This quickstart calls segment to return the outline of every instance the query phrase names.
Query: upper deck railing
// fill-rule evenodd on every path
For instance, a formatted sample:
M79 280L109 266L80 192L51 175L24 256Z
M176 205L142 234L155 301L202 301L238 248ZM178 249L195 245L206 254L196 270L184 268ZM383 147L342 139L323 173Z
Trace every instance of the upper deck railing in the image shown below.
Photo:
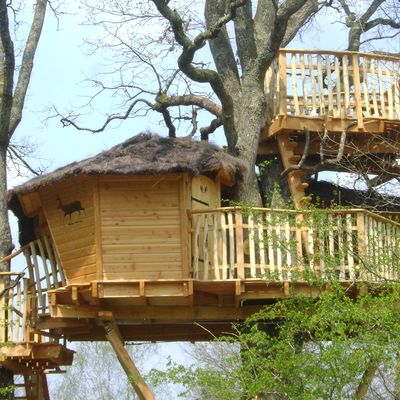
M377 282L388 281L397 281L400 277L400 224L382 216L363 210L333 210L299 211L264 209L255 209L245 212L236 208L222 208L210 211L195 211L192 215L192 240L193 278L206 280L243 279L257 278L275 281L309 281L316 278L326 280Z
M400 58L382 55L353 52L317 51L280 49L278 58L266 73L265 89L272 99L271 105L273 116L322 117L330 117L356 120L359 128L363 127L366 119L400 120Z

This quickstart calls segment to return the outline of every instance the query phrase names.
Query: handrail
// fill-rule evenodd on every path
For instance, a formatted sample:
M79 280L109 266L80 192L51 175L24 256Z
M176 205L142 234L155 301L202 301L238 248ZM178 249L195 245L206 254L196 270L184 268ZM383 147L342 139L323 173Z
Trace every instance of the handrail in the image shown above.
M221 207L219 208L194 210L188 211L192 215L203 214L216 212L227 211L245 211L245 213L254 211L269 212L294 215L301 214L312 214L316 213L327 214L335 214L358 213L362 213L367 214L383 222L395 225L400 227L400 223L375 212L373 212L367 209L360 208L326 209L320 209L316 210L304 209L297 210L291 209L267 208L259 207L247 207L233 206L231 207ZM389 214L395 214L394 212Z
M2 321L0 329L0 343L10 342L17 343L33 342L40 343L48 340L46 331L41 333L34 329L34 322L39 314L45 313L49 306L49 291L54 288L58 288L66 283L61 266L56 259L55 252L56 250L49 238L45 237L33 241L6 257L9 261L24 252L27 273L23 272L0 272L0 312ZM9 276L17 276L16 279L9 281Z
M400 89L399 85L400 57L369 53L341 51L304 50L292 49L281 49L278 57L271 65L266 73L265 84L265 90L271 97L271 104L273 115L278 118L287 116L323 119L329 117L345 120L357 121L357 129L364 129L364 121L372 119L385 120L400 120Z
M194 279L226 279L235 278L244 279L260 277L270 280L307 279L312 276L324 279L334 276L341 280L365 280L369 282L388 281L400 279L399 263L400 259L400 223L363 209L307 210L278 210L265 208L247 209L243 211L238 207L226 207L218 209L192 212L192 243L193 267L192 271Z
M400 56L375 53L371 53L352 51L348 51L326 50L318 50L302 49L280 48L279 52L286 53L294 53L294 52L298 53L324 55L322 54L339 55L357 55L365 57L378 58L386 59L396 61L400 61Z

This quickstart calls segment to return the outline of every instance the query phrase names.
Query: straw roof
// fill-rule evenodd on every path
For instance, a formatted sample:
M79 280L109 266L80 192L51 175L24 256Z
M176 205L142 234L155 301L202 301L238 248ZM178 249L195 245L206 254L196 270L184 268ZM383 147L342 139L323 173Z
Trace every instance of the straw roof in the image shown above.
M9 194L11 198L15 195L32 192L74 176L82 174L93 175L155 175L171 173L181 173L186 172L196 176L200 174L216 174L221 171L232 183L241 178L245 169L244 163L224 152L217 147L207 142L198 142L188 138L167 138L143 132L112 148L87 159L64 166L50 173L39 176L11 190Z

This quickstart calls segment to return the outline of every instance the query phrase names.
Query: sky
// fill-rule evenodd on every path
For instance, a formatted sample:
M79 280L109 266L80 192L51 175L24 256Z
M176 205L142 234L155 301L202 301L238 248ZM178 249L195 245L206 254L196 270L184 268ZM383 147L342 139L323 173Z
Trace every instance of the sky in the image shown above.
M94 76L103 69L104 61L98 56L87 56L83 39L94 30L81 24L82 20L76 2L72 1L69 8L70 15L61 16L59 21L48 11L40 43L35 58L35 64L22 121L15 134L15 139L26 137L34 143L38 144L37 159L32 161L33 165L40 163L46 165L49 172L70 162L91 156L116 144L140 132L147 130L162 134L166 130L158 125L158 120L151 113L148 118L135 119L99 134L94 134L78 132L72 128L63 128L58 118L48 118L52 113L49 109L55 107L61 110L70 108L85 101L86 89L85 76ZM289 47L296 48L343 49L347 43L344 33L331 25L332 20L323 21L325 34L321 36L314 32L303 36L303 42L297 41ZM177 345L168 345L162 348L162 356L165 360L170 353L181 361L176 355L181 351ZM97 126L102 122L94 116L86 115L86 121L92 126ZM9 186L13 186L28 178L10 176ZM15 219L12 218L14 237L16 236Z

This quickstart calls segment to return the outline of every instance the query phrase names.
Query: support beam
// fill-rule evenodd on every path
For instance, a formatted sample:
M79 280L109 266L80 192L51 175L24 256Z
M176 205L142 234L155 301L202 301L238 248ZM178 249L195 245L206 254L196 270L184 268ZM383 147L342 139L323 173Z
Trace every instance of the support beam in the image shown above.
M154 400L154 397L150 389L145 382L136 366L130 356L125 347L117 325L114 320L108 321L103 320L102 322L104 327L107 339L111 344L121 365L140 400Z

